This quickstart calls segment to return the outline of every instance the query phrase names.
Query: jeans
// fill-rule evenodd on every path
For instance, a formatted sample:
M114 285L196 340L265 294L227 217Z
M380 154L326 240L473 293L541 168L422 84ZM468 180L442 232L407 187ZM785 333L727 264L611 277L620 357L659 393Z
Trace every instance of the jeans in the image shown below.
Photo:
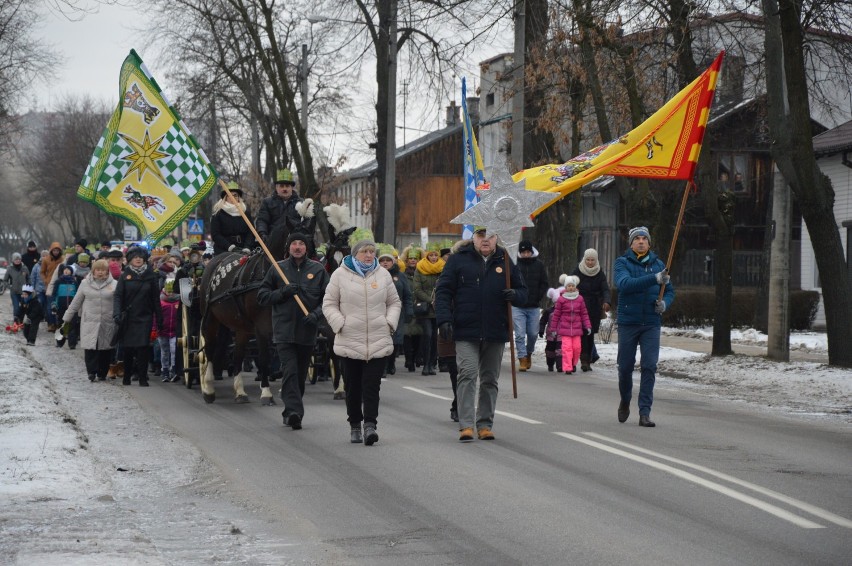
M638 402L640 416L649 416L653 399L653 390L655 382L655 375L659 355L661 330L660 326L634 325L618 325L618 350L617 359L619 383L619 390L622 402L629 403L632 397L633 381L633 371L637 346L640 351L640 386Z
M16 293L10 290L10 295L12 306L12 311L14 317L17 312L20 304L21 296L21 293Z
M376 424L378 415L379 395L382 374L386 365L386 358L375 358L368 361L346 358L342 358L344 386L346 397L348 420L351 425L356 426L362 422Z
M282 414L286 419L294 413L303 418L304 414L303 398L307 374L314 345L301 345L293 343L277 343L276 347L281 365L282 377L281 398L285 408Z
M538 307L521 308L512 306L516 354L519 359L533 354L537 337L539 327L540 311Z
M498 381L505 344L501 342L471 341L456 341L456 348L458 368L457 389L457 403L459 415L459 429L472 428L475 422L477 430L484 427L492 428L498 393ZM479 378L478 397L478 406L474 407L477 396L477 377Z

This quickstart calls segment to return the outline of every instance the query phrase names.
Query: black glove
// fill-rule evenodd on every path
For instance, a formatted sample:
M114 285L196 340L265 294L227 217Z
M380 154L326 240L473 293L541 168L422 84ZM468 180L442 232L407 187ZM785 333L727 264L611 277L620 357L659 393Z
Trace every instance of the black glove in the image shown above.
M445 341L453 341L453 330L452 323L448 322L445 322L440 325L438 330L440 338Z
M506 288L508 289L503 289L502 292L503 297L506 301L510 301L510 302L514 300L517 294L515 290L511 288Z
M315 311L310 311L303 319L303 324L315 326L318 324L318 316Z
M539 338L543 338L544 336L544 332L539 332L538 335Z
M282 296L283 298L287 298L298 294L300 290L300 286L296 284L290 283L281 288Z

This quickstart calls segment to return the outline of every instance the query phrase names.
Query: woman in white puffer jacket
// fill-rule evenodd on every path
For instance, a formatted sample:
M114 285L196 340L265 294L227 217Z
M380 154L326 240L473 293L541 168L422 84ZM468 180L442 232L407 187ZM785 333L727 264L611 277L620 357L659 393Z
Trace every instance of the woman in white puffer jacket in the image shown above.
M334 352L342 358L344 383L351 442L371 445L378 441L377 424L380 383L388 357L393 351L393 334L400 316L401 302L390 274L385 269L379 269L376 257L376 244L371 240L361 240L352 246L352 254L345 257L340 267L331 276L323 301L323 314L335 333ZM362 437L361 426L362 420L364 428Z

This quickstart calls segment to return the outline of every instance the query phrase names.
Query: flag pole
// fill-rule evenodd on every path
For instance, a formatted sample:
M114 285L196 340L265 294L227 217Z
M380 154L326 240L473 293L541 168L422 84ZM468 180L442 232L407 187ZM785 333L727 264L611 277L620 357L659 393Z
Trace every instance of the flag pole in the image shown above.
M669 271L673 260L676 244L679 236L679 232L682 224L686 206L691 187L694 185L693 180L690 178L686 183L679 213L673 236L673 238L666 265L667 272ZM661 285L658 300L662 300L665 292L666 285Z
M507 324L509 332L511 367L513 398L518 398L517 389L515 354L515 345L513 333L514 329L513 325L512 306L510 302L506 300L507 316ZM504 249L504 260L506 288L511 288L511 278L510 274L511 264L508 254L508 250Z
M249 228L258 243L269 259L272 265L276 270L284 282L289 285L289 281L276 260L269 250L251 222L246 215L240 206L235 207ZM236 205L237 203L232 194L223 180L219 178L219 184L225 192L230 202ZM296 301L303 313L307 316L308 311L298 295L293 295Z

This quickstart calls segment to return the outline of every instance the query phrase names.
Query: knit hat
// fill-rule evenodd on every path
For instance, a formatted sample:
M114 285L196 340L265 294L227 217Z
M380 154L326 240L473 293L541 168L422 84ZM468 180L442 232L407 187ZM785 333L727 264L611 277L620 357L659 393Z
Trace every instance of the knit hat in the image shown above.
M86 264L90 263L91 258L88 254L84 253L80 253L77 258L77 263L80 264Z
M525 251L533 251L533 245L531 241L529 240L521 240L519 243L518 247L518 251L519 253Z
M85 249L86 247L87 249L88 244L87 240L83 238L81 238L75 242L75 245L78 245Z
M644 226L635 227L630 230L628 236L628 247L631 246L634 239L639 236L643 236L647 238L649 246L651 243L651 239L650 234L648 228Z
M30 240L27 244L27 246L28 248L33 247L37 247L36 243L34 241Z
M376 243L371 239L364 239L357 242L352 246L351 250L351 254L353 257L357 255L358 252L366 247L372 247L376 248Z
M560 285L566 286L570 284L576 287L579 283L579 277L572 275L562 274L559 278Z
M442 257L446 255L451 254L452 250L452 249L448 247L449 248L442 248L439 253Z
M593 259L598 260L598 254L596 250L592 248L588 248L590 249L585 250L583 258L584 260L590 257L595 258Z
M301 241L307 245L308 237L304 234L300 232L291 232L288 237L285 244L289 247L292 242L297 241Z
M383 244L379 243L381 244L377 244L377 259L381 260L383 258L390 258L392 261L394 258L394 248L389 244Z
M12 261L19 260L23 259L22 258L22 256L20 253L16 252L15 251L12 255Z

